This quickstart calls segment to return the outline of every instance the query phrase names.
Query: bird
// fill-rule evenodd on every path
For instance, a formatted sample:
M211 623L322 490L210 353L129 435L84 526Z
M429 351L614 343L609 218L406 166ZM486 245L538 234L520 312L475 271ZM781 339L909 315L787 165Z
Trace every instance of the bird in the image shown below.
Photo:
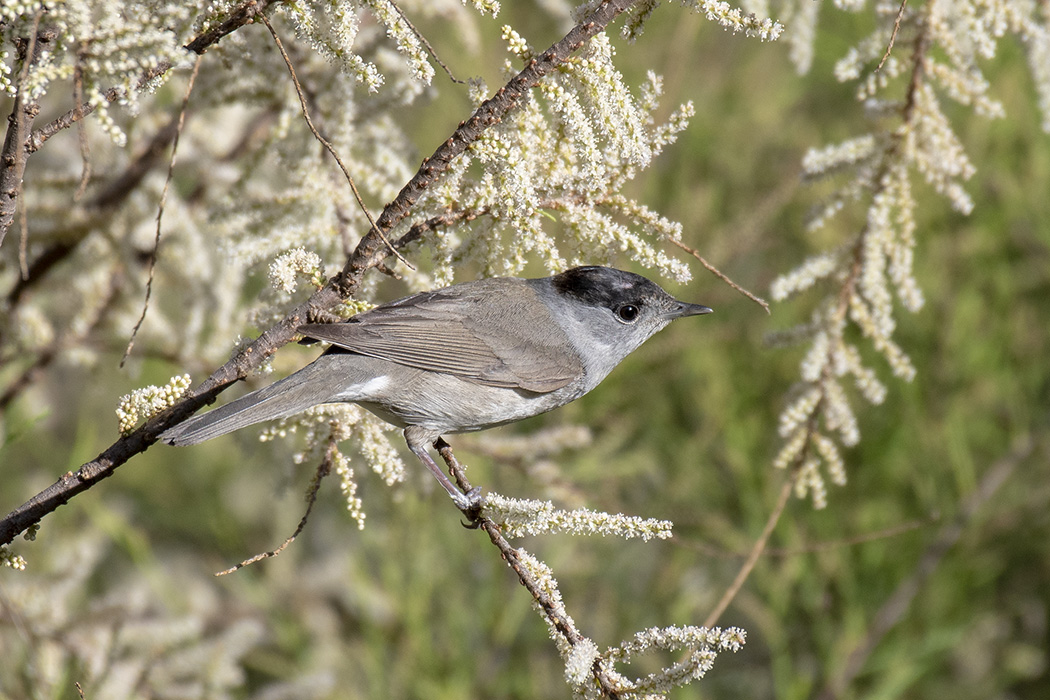
M308 323L296 329L307 341L330 342L330 347L312 363L280 380L162 432L159 440L177 447L196 444L260 422L288 417L320 404L347 402L356 404L403 430L408 447L432 473L462 511L476 511L481 506L480 488L464 495L436 463L427 450L445 435L481 430L522 420L560 407L590 392L628 355L674 319L712 313L708 306L678 301L653 281L631 272L604 266L580 266L543 278L490 277L416 294L375 307L339 323Z

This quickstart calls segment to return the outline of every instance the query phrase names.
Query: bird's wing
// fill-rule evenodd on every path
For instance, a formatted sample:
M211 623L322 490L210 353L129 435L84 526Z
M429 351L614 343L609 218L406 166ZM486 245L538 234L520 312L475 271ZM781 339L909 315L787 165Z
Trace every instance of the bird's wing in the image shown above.
M545 393L565 386L582 375L583 367L565 334L530 288L518 279L490 279L458 285L454 289L422 293L375 308L344 323L303 325L298 330L308 337L327 342L352 352L424 370L451 374L479 384Z

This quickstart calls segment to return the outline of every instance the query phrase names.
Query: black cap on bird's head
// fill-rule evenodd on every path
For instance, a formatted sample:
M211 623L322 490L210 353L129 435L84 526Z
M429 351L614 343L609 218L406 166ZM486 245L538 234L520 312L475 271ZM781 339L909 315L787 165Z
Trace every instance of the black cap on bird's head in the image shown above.
M661 317L668 320L681 317L711 313L712 309L706 306L678 301L656 284L644 277L634 273L601 266L583 266L570 269L550 279L554 288L559 294L590 306L610 309L622 322L631 323L643 308L650 307Z

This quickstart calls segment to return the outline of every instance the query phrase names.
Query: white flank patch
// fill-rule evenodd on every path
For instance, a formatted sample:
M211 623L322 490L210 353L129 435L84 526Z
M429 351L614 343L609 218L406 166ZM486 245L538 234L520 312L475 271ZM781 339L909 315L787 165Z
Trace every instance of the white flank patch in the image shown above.
M362 383L350 385L330 400L335 401L348 401L367 400L374 397L376 393L380 392L386 388L390 382L388 375L380 375Z

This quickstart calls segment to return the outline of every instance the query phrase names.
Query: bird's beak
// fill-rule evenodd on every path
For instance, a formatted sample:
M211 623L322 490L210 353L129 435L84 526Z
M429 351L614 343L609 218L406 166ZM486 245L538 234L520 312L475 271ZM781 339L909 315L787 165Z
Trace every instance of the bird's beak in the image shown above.
M678 301L673 308L663 314L667 319L674 319L688 316L708 314L713 312L713 309L703 305L687 303Z

